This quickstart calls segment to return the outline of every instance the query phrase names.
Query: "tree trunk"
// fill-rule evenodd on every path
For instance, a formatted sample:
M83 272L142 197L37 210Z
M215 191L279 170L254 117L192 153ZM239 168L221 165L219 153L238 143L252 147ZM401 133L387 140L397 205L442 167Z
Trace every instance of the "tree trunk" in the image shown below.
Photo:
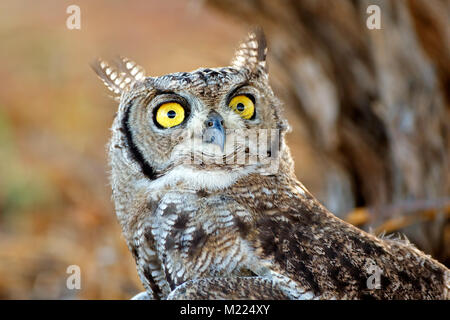
M363 227L403 232L418 246L446 264L450 265L450 167L450 40L450 4L444 0L359 1L343 0L287 0L283 1L263 0L244 1L234 0L209 0L208 4L226 14L235 22L263 26L269 43L268 63L274 90L285 103L286 112L294 129L288 140L295 159L297 176L332 212ZM381 29L370 30L365 23L371 14L366 12L368 5L378 5L381 10ZM347 216L356 207L366 208Z

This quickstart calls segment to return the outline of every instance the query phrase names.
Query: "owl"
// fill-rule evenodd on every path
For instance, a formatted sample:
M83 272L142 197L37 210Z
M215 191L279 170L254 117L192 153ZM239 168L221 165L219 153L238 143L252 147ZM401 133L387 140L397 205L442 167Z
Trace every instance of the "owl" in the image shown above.
M262 30L257 28L250 32L237 50L230 66L221 68L203 68L190 72L180 72L157 77L146 76L143 68L127 58L119 58L113 65L99 59L92 67L120 103L112 127L112 136L108 146L112 192L117 217L129 248L135 260L139 276L146 290L136 298L160 299L448 299L450 286L449 269L417 249L405 240L376 237L342 221L323 207L294 175L293 160L284 138L290 127L282 113L282 106L270 87L266 62L267 44Z

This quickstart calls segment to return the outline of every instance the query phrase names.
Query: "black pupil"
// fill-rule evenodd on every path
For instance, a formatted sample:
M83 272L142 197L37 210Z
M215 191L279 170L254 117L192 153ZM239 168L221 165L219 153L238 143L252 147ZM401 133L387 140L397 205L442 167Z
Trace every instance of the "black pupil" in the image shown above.
M244 111L245 107L242 103L238 103L237 106L237 110L241 112Z
M175 118L176 114L177 113L173 110L169 110L171 111L168 111L167 116L172 119Z

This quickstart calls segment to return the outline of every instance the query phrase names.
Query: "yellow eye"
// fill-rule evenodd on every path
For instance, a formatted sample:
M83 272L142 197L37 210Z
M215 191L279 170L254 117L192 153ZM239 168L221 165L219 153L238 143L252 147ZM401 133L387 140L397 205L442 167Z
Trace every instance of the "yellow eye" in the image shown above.
M185 115L185 111L183 107L179 103L173 102L168 102L170 103L165 103L161 105L158 109L156 113L156 120L159 125L165 128L168 128L176 126L183 122Z
M251 119L253 116L255 111L255 107L253 102L248 96L244 95L238 95L231 99L230 104L229 102L229 107L241 116L242 118L247 119Z

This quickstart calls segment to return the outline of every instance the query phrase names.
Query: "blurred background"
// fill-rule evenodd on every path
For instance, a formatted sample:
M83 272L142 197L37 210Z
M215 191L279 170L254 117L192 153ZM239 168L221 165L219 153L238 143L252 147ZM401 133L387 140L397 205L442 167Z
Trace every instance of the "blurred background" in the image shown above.
M266 33L269 45L268 62L274 91L285 103L285 113L292 127L288 142L296 162L296 174L309 190L338 216L366 230L376 233L402 232L420 248L450 266L450 6L447 0L340 0L282 0L129 1L109 0L94 1L2 0L0 8L0 299L126 299L143 290L114 214L107 174L106 145L110 135L109 130L117 106L88 65L98 56L111 60L118 55L126 56L144 66L150 76L195 69L228 65L235 49L251 25L261 25ZM68 30L66 8L74 3L81 8L81 30ZM366 8L372 4L381 7L381 30L368 30ZM81 290L69 290L66 286L68 265L78 265L81 269Z

